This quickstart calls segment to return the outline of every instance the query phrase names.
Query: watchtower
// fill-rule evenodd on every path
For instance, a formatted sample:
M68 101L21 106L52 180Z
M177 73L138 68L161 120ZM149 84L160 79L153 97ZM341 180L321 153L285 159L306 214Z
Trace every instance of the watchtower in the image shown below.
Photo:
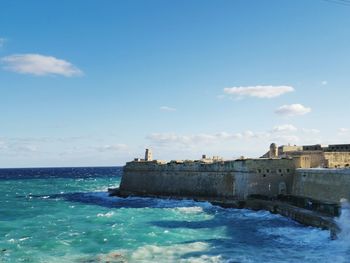
M153 160L152 151L150 149L146 149L145 152L145 161L152 161Z
M274 143L273 143L270 145L269 158L277 158L278 156L278 148L276 144Z

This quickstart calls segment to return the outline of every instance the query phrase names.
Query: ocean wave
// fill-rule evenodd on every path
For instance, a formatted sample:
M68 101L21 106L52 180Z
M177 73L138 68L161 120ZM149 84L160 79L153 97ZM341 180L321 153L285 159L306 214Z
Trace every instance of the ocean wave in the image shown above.
M113 216L114 214L114 212L108 212L104 214L103 213L99 213L98 212L97 217L108 217L108 218Z
M328 242L330 242L330 236L328 230L323 230L311 227L303 227L305 226L295 227L286 226L284 227L265 227L257 231L272 238L281 243L288 245L294 244L295 245L310 245L312 246L323 245Z
M210 247L208 243L202 242L192 242L194 243L182 244L177 244L169 246L147 245L138 248L130 254L127 258L132 262L142 262L146 263L151 262L178 262L185 263L189 262L202 263L206 262L208 263L212 262L213 263L224 262L221 256L215 255L208 255L204 253L209 250ZM195 256L196 253L201 253L201 255Z
M180 211L178 212L187 213L185 214L190 213L188 214L195 213L202 213L203 211L203 207L197 206L193 206L191 207L179 207L175 208L175 211Z

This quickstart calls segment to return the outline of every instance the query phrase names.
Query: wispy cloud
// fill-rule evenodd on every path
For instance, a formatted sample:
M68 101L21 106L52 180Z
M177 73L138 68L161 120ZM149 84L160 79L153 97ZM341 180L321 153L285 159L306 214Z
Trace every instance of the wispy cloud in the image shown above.
M235 96L240 98L245 97L270 98L272 98L280 96L286 93L293 92L294 88L290 86L274 86L268 85L266 86L260 85L256 86L244 86L236 87L224 88L224 93L226 94Z
M338 135L345 135L350 134L350 129L348 128L339 128L338 131Z
M284 105L275 110L275 114L276 113L280 115L289 116L303 115L308 113L311 112L311 108L306 107L300 104L292 104L290 105Z
M61 59L58 59L52 56L46 56L38 54L17 54L1 58L1 61L4 65L4 69L18 73L23 74L32 74L37 76L54 75L61 75L67 77L77 76L82 75L82 71L73 65L69 62Z
M19 143L15 141L7 140L2 139L4 140L0 141L0 153L8 155L15 155L17 156L24 155L36 152L38 151L38 146L32 143Z
M221 132L213 134L202 133L198 134L186 135L182 135L174 133L154 133L147 136L146 138L155 144L162 146L176 145L189 146L194 147L192 146L200 145L218 143L230 140L237 139L242 139L259 138L266 137L267 133L256 133L248 130L240 133L235 133Z
M321 85L327 85L329 83L325 80L321 82Z
M312 134L319 134L321 131L320 130L311 128L311 129L306 128L302 128L301 131L305 133Z
M293 132L298 130L294 125L288 124L284 124L282 125L274 126L273 128L273 132Z
M7 40L6 38L0 38L0 48L2 48L5 44Z
M109 144L105 145L96 147L97 150L101 152L118 151L123 151L128 149L128 145L124 144Z
M176 111L177 109L172 107L166 106L162 106L161 105L160 110L165 111Z
M232 145L241 145L244 140L244 145L248 145L255 147L254 145L266 145L270 142L275 142L279 144L287 144L291 143L295 144L300 143L319 143L321 140L320 131L316 129L298 128L291 124L283 124L281 125L277 125L266 131L253 131L249 130L235 133L230 132L206 133L192 134L186 135L174 133L152 133L146 137L150 142L151 145L164 150L171 149L182 150L187 149L196 150L213 148L217 147L218 150L224 149L224 150L236 148Z

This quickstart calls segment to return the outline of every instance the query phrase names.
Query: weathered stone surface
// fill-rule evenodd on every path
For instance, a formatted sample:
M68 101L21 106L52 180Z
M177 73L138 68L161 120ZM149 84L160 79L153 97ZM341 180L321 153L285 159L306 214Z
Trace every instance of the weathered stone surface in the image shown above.
M275 196L281 193L287 194L291 192L292 188L294 169L293 161L289 159L246 159L242 160L208 163L195 162L183 163L168 163L162 164L155 162L130 162L126 164L120 186L121 195L163 195L183 197L200 197L204 196L211 197L226 197L239 199L243 199L252 194L258 194L270 196Z
M308 197L326 202L335 202L339 203L342 198L347 198L345 199L350 200L350 169L297 169L294 178L293 191L293 195Z

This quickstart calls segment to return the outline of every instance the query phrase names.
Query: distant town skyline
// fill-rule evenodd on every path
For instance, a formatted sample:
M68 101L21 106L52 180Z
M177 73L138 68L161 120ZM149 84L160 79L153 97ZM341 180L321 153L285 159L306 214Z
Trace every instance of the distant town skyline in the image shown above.
M350 125L347 121L350 92L350 6L344 1L325 1L321 0L297 1L222 0L218 1L194 0L163 1L159 0L111 1L30 1L4 0L0 5L0 167L93 166L121 165L135 157L143 157L145 148L151 148L156 159L198 159L203 154L234 158L241 156L259 157L266 152L271 142L294 145L350 143Z

